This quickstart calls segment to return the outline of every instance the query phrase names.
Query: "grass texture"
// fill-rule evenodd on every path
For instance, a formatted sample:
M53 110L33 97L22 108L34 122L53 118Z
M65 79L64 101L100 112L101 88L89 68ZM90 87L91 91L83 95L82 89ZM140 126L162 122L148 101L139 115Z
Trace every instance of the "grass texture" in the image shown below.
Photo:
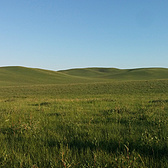
M99 78L105 74L97 69L91 69L90 78L88 75L81 77L80 72L75 73L70 70L63 72L50 72L43 70L28 69L24 68L8 67L0 70L1 74L11 74L11 79L6 80L7 76L4 75L0 88L0 167L5 168L63 168L91 168L132 167L157 168L168 167L168 96L168 80L164 79L136 80L115 80L107 79L103 80L93 79L94 73L100 74ZM56 79L52 79L47 83L42 75L44 74L47 80L53 75ZM39 75L40 81L33 81L36 77L35 70ZM63 80L59 83L54 83L58 76ZM15 81L22 74L22 79ZM135 70L141 74L143 70ZM112 69L104 69L108 71L113 71ZM74 82L71 77L77 80ZM4 85L6 81L9 85ZM153 68L149 71L155 71ZM159 71L165 70L160 68ZM69 78L69 82L65 81ZM116 69L115 71L121 71Z

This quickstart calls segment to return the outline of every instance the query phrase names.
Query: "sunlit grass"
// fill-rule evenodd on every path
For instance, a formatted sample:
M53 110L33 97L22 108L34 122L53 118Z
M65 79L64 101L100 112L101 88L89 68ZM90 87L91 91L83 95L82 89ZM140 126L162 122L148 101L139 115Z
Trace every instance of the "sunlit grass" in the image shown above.
M156 81L138 81L102 83L84 84L50 85L37 85L14 87L1 87L0 104L0 167L35 167L74 167L103 167L168 167L167 159L168 147L168 86L168 80L158 80Z

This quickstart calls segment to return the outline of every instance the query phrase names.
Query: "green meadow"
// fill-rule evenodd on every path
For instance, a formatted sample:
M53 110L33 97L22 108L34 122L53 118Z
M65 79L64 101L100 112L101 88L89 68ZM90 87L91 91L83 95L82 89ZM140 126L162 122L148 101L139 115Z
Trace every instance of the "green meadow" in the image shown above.
M0 167L5 168L106 168L135 168L157 168L168 167L168 69L160 68L137 69L123 70L111 68L92 68L67 70L54 72L45 70L20 67L0 67Z

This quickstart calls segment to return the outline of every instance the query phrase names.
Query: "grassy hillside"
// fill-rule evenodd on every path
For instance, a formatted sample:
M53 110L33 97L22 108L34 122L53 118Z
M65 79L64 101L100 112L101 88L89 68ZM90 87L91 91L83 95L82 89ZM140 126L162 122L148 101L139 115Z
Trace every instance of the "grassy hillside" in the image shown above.
M105 68L93 68L69 70L56 72L43 70L20 67L5 67L0 69L0 153L0 167L25 168L61 168L70 167L77 168L81 167L96 168L94 167L107 168L115 167L146 168L150 167L155 168L168 167L168 97L168 88L167 69L140 69L124 70Z
M131 69L124 69L124 70L112 68L88 68L74 69L59 71L53 71L38 69L32 68L18 67L14 67L10 66L12 67L1 67L0 70L0 86L18 85L29 84L59 84L76 83L80 83L101 82L109 82L112 80L139 80L160 79L168 79L168 69L162 68L153 68Z
M157 79L168 79L168 69L164 68L148 68L130 69L125 69L107 68L86 68L82 69L82 68L80 69L72 69L63 71L59 71L69 75L78 76L88 77L95 78L115 79L120 80L140 80Z
M73 76L60 72L58 72L46 70L32 68L18 67L1 67L0 70L0 86L13 85L33 84L57 84L70 83L74 83L79 82L77 83L82 83L86 81L86 79L79 77ZM89 82L89 79L88 80Z

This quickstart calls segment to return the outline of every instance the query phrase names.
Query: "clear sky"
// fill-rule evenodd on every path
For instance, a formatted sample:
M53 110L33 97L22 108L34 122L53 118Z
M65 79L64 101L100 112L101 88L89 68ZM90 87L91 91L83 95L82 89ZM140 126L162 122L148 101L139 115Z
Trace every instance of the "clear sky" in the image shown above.
M22 66L47 69L56 70L83 67L106 67L127 68L150 67L168 67L168 0L0 0L0 66Z

